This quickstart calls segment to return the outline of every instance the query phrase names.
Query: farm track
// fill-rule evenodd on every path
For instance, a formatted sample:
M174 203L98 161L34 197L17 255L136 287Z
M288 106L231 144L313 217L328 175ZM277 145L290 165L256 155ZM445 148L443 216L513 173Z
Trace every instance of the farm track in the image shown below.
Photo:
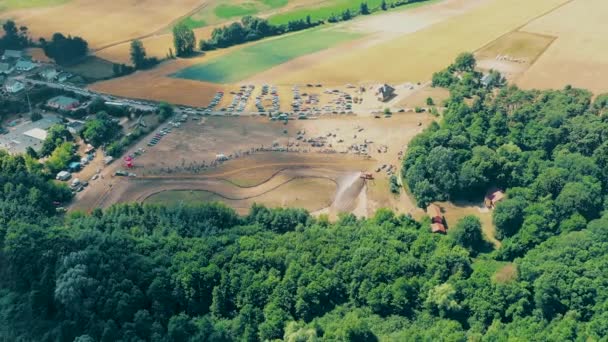
M110 43L92 50L93 54L103 50L119 45L128 43L134 40L141 40L155 36L163 33L166 29L171 27L182 20L189 17L194 14L204 9L209 6L209 2L205 1L200 5L183 15L171 21L169 24L150 33L129 39L125 39L120 41Z

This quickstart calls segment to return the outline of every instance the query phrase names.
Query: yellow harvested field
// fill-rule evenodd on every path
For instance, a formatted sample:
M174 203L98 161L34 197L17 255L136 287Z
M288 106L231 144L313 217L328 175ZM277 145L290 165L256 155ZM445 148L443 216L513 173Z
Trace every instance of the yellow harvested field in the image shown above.
M556 37L520 31L513 31L497 39L476 52L476 56L479 68L483 70L488 70L493 69L499 71L512 83L533 64L555 40Z
M462 51L475 51L496 39L567 2L567 0L495 0L488 3L419 31L371 47L363 51L346 51L304 70L295 71L280 78L280 83L306 83L318 80L339 84L367 81L371 82L424 81L430 79L432 73L445 67Z
M524 88L561 88L568 84L578 87L583 87L599 93L608 91L608 86L605 81L608 77L608 24L606 17L608 9L608 2L601 0L575 0L545 16L534 21L522 28L523 31L559 37L525 74L521 77L517 83Z
M26 25L34 37L49 37L54 32L61 32L67 35L80 36L87 40L91 48L95 49L140 37L152 34L168 26L173 22L202 6L205 1L197 0L175 0L171 1L159 0L123 0L119 1L75 0L62 5L43 8L31 8L0 13L0 18L12 18L20 24Z
M494 58L498 55L508 56L514 58L520 58L532 62L543 53L546 48L552 43L555 38L556 37L519 31L515 31L503 36L484 47L476 53L477 59Z

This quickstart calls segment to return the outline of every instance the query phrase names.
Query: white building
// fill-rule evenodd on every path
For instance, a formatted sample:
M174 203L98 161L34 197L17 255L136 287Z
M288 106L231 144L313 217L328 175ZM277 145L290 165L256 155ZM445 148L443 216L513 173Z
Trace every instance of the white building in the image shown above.
M37 64L27 60L23 60L23 59L17 62L15 66L15 69L19 71L30 71L34 69L38 66Z
M22 57L23 56L22 51L16 50L5 50L5 51L2 57L3 60L14 59L18 59Z
M21 82L16 80L10 80L5 83L4 87L7 92L12 94L17 93L25 89L25 85Z

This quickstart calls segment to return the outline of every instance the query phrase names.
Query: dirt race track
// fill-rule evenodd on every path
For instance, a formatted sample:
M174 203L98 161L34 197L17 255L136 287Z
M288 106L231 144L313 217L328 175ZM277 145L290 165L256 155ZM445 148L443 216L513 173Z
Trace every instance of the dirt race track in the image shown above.
M389 119L362 118L353 116L291 121L286 125L263 118L245 117L214 117L199 121L190 121L163 138L157 146L147 147L145 138L131 150L144 147L146 152L135 159L134 177L116 177L111 175L124 167L119 160L102 171L102 178L92 181L86 190L78 194L70 209L88 211L97 208L104 208L116 203L132 201L167 204L194 201L221 201L243 213L255 202L274 207L300 207L316 213L327 213L332 217L341 212L352 212L360 216L367 216L382 207L388 207L402 213L408 213L417 209L406 194L394 195L390 193L386 169L376 172L382 165L399 167L398 154L412 137L433 120L427 114L405 113ZM296 139L298 132L306 132L306 138L327 137L326 148L333 144L334 153L324 153L322 148L313 148L302 140ZM265 152L245 153L253 148L274 145L291 146L292 152ZM348 152L348 146L362 144L366 140L370 146L369 157ZM218 166L210 166L217 153L236 156ZM361 172L373 172L374 180L365 181L360 178ZM383 146L387 146L387 151L381 151Z
M318 200L310 200L304 208L313 212L326 209L332 212L351 212L356 208L360 195L364 188L364 181L359 178L359 173L355 172L317 167L313 165L300 167L287 165L273 176L254 186L242 187L229 182L229 180L220 176L170 177L143 177L124 180L121 184L121 191L114 191L102 199L99 207L105 207L109 204L123 202L143 202L155 194L166 191L206 191L214 194L222 201L228 202L227 204L234 207L242 213L242 209L246 210L255 202L267 203L268 199L263 198L273 192L282 193L298 180L321 179L331 182L333 186L327 189L332 192L330 203L320 200L328 195L319 193ZM297 193L292 193L287 196L302 196Z

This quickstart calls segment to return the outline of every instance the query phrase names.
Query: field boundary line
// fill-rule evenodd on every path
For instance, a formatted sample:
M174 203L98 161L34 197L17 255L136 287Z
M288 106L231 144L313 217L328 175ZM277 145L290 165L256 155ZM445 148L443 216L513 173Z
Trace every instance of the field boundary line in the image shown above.
M474 51L475 54L480 51L489 46L495 42L503 38L512 33L517 32L532 33L526 31L519 31L534 21L539 19L567 5L577 0L566 0L566 1L553 8L538 15L525 22L525 23L509 31L490 41ZM538 35L544 36L546 35L539 34ZM553 41L552 43L548 45L552 45ZM541 53L539 57L543 54ZM556 39L559 37L555 37ZM546 49L542 52L546 51ZM547 36L550 37L552 36Z
M209 2L207 0L201 4L185 14L178 17L174 19L166 25L150 33L129 39L125 39L120 41L110 43L97 48L90 51L96 53L101 51L112 47L130 42L134 40L141 40L155 36L164 31L164 30L173 26L186 18L187 18L209 6Z

